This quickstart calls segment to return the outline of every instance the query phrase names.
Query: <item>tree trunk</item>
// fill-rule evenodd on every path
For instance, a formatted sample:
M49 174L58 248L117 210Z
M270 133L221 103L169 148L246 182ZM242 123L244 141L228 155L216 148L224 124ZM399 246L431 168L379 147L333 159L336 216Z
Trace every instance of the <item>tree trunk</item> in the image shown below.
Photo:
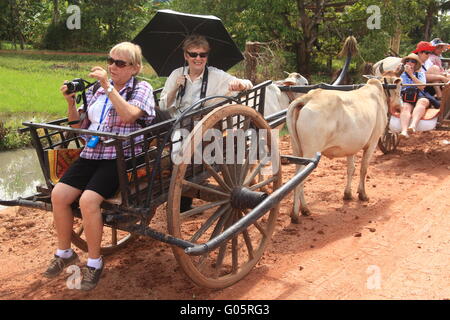
M58 22L59 24L60 19L59 4L58 0L53 0L53 7L52 22L55 26Z
M245 50L244 54L245 58L245 78L248 79L254 84L258 83L257 80L257 59L259 52L260 47L260 43L258 42L246 42Z
M426 41L430 41L431 39L433 24L434 17L437 16L438 12L438 8L436 5L436 1L434 0L430 0L427 7L425 19L424 32L424 40Z
M296 49L297 71L298 72L310 81L311 70L310 67L311 53L311 49L306 45L307 41L302 41L296 44L297 51Z
M390 40L390 49L393 54L394 52L394 55L399 56L400 52L400 46L402 30L400 25L395 31L394 35Z

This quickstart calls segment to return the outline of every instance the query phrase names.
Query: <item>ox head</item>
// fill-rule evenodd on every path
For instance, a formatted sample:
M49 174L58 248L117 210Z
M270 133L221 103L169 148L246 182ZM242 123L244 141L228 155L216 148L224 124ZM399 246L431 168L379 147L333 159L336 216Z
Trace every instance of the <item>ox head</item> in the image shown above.
M368 84L373 80L370 79L375 79L379 81L378 84L381 84L383 86L383 90L385 94L386 99L389 110L395 110L400 108L402 104L401 93L401 88L402 80L397 75L398 70L396 71L389 71L384 73L383 76L364 76L369 79ZM389 88L388 85L395 85L395 88Z
M286 86L305 85L308 85L308 80L298 73L292 73L284 72L289 76L283 80L279 80L275 82L277 85Z
M283 80L283 84L288 86L291 85L308 85L308 80L305 78L300 74L295 72L294 73L290 73L284 72L289 75L288 76L287 78Z

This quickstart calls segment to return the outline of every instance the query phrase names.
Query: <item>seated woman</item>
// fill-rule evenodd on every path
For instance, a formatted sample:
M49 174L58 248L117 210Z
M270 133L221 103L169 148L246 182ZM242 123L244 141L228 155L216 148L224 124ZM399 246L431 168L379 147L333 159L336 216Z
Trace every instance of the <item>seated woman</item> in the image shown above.
M403 87L402 92L403 103L401 109L400 115L401 129L400 137L409 138L409 134L415 132L418 123L425 113L430 104L429 100L421 95L417 88L423 90L425 86L413 87L415 86L406 86L408 87ZM426 80L424 73L419 71L421 68L422 63L418 55L412 53L402 59L405 69L401 76L403 84L425 84Z
M422 65L420 71L424 73L426 77L424 83L446 83L448 80L443 75L437 74L432 70L431 71L424 65L429 58L432 53L436 48L429 42L422 41L417 44L416 50L413 51L419 58ZM437 86L432 87L427 87L427 91L428 91L432 94L436 93L436 98L441 98L442 94L441 89Z
M248 80L239 79L229 74L224 71L211 66L207 66L208 59L208 55L211 49L209 44L204 36L194 34L189 36L184 40L182 48L187 67L181 67L174 70L167 79L160 97L159 105L161 109L169 111L173 117L179 116L185 109L200 99L205 97L217 95L225 95L231 91L241 91L251 89L254 85Z
M55 255L43 276L51 278L56 277L67 266L74 263L78 260L78 256L71 248L71 236L73 228L73 216L71 204L79 198L79 205L82 215L82 220L88 246L88 257L87 266L82 271L81 290L88 290L93 289L99 280L104 266L100 252L103 228L103 224L100 206L104 200L113 196L118 189L119 181L117 170L115 146L105 147L100 137L88 137L88 141L79 158L68 170L52 190L51 199L53 208L54 222L56 228L58 248ZM136 121L142 120L148 123L154 119L155 115L153 94L151 85L144 81L136 81L135 76L142 70L142 55L140 47L129 42L124 42L112 47L108 59L108 71L99 66L93 67L89 76L98 80L101 86L94 92L90 89L87 93L87 100L88 104L85 118L76 127L98 131L126 134L142 128ZM68 105L68 120L73 123L80 119L80 115L76 107L75 98L75 93L67 93L67 86L63 85L60 89ZM128 157L132 150L125 150Z
M226 95L233 91L241 91L251 89L253 85L250 80L239 79L229 74L224 71L211 66L207 66L208 59L208 55L211 49L209 43L204 36L194 34L187 37L184 41L182 47L187 68L181 67L174 70L167 79L160 97L159 105L161 109L167 111L174 117L178 117L187 108L202 98L217 95ZM187 211L191 209L192 199L187 197L182 197L180 207L181 212Z
M447 51L449 44L442 42L442 40L438 38L431 40L431 44L434 48L429 57L425 62L424 67L427 71L427 79L434 80L433 82L448 83L450 80L450 74L448 70L444 70L441 59L443 52ZM442 90L440 87L436 86L434 89L436 96L439 100L442 96Z

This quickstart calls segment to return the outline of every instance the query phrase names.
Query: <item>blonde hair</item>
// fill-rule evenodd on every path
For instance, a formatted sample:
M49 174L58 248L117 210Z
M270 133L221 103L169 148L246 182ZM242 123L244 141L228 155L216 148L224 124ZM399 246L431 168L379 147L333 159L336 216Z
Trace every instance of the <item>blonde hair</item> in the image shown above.
M192 34L192 35L187 36L183 42L182 48L185 53L189 47L200 47L205 49L209 52L210 51L210 47L209 43L204 36L196 34Z
M113 53L123 54L127 56L129 59L131 64L138 67L138 71L135 75L139 74L142 70L143 69L142 56L142 51L140 46L136 44L129 42L123 42L116 45L110 50L110 54Z

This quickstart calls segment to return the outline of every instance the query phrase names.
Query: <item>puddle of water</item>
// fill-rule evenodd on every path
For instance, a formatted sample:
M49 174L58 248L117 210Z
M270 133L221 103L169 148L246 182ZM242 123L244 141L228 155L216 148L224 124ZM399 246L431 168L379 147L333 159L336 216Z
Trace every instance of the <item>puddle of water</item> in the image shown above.
M22 150L0 152L0 199L4 200L8 200L29 196L36 193L36 186L38 185L45 184L44 179L35 150L33 149L24 149Z

